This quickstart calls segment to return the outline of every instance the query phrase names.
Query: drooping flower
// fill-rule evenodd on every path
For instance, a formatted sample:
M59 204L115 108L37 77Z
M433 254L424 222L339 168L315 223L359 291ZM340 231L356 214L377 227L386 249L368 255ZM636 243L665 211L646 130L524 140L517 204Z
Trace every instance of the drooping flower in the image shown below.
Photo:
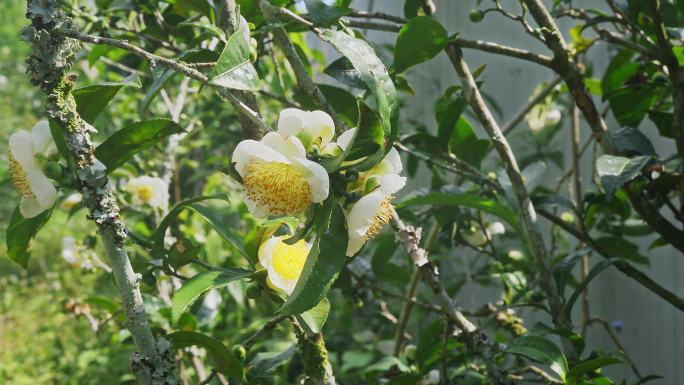
M140 177L134 178L128 181L125 187L127 191L131 194L133 204L138 206L147 205L153 208L164 208L168 205L169 199L168 184L159 177L141 176Z
M385 224L389 223L393 216L393 206L394 194L406 184L406 178L399 175L403 168L401 159L396 149L392 148L387 154L383 160L369 170L360 174L357 181L352 183L348 187L349 191L361 194L361 198L347 209L347 224L349 239L346 255L351 257L360 250L367 240L371 239L377 235ZM347 147L354 133L353 128L340 135L337 143L343 150Z
M333 138L335 131L334 123L331 117L326 113L322 111L306 111L294 108L288 108L281 111L279 115L278 126L278 133L284 136L292 135L297 136L307 149L313 144L317 145L322 148L326 146Z
M300 276L312 245L302 239L292 245L287 244L283 241L286 237L280 236L270 238L261 244L258 252L259 262L268 272L267 281L270 286L283 292L288 295L292 293Z
M37 123L30 132L23 130L12 134L9 140L9 151L10 175L12 183L21 196L20 207L20 212L24 218L31 218L52 207L57 199L57 190L53 184L44 172L45 160L56 152L56 146L53 141L48 122L43 120Z
M505 234L505 226L500 222L494 222L486 225L483 232L482 226L475 222L471 222L469 227L462 232L463 239L470 244L476 246L482 246L489 242L494 235Z
M328 197L329 189L329 179L326 170L319 164L306 158L306 151L301 141L295 136L279 129L279 132L270 132L259 141L251 140L244 140L237 145L232 157L237 172L243 180L243 187L245 192L247 205L251 213L259 217L265 217L271 215L291 215L301 213L313 203L320 203Z

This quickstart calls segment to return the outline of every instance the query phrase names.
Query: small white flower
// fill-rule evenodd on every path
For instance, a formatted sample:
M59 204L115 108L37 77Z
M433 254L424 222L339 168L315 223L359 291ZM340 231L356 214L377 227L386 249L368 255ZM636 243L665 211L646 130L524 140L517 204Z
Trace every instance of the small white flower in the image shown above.
M21 196L20 207L20 212L24 218L31 218L52 207L57 199L57 189L45 174L37 155L46 158L56 152L56 147L52 138L48 122L43 120L37 123L30 132L23 130L12 134L9 140L9 146L10 174L12 183Z
M72 193L63 200L60 204L60 208L64 210L70 210L82 201L82 195L79 193Z
M532 132L537 133L546 128L551 127L559 123L561 119L561 111L553 106L550 107L543 104L539 104L532 109L525 117L529 127Z
M246 196L245 200L251 213L258 217L265 217L271 215L288 215L300 213L306 209L313 203L323 202L328 197L329 189L329 180L327 172L321 165L306 158L306 151L300 140L291 134L280 134L288 130L279 130L279 132L271 132L265 135L260 141L250 140L245 140L239 143L233 153L232 158L236 170L243 180L243 185Z
M406 178L399 175L403 168L401 159L396 149L392 148L382 161L366 172L360 173L359 179L348 186L351 191L360 193L362 197L350 206L347 212L347 224L349 239L346 255L351 257L360 250L367 240L371 239L377 235L385 224L389 223L392 218L394 209L392 203L394 198L393 194L403 188L406 182ZM355 129L351 129L339 136L337 145L345 150L354 134Z
M505 229L504 225L500 222L495 222L491 223L486 226L485 231L482 230L482 226L475 222L471 222L470 227L465 230L462 234L465 241L472 245L477 246L482 246L486 244L494 235L505 234Z
M434 385L436 385L440 383L440 378L441 378L439 370L433 369L431 370L430 370L427 376L427 384Z
M8 79L7 78L5 75L0 75L0 89L5 89L8 83Z
M145 205L146 204L153 208L163 208L168 205L169 199L168 184L159 177L141 176L140 177L134 178L128 181L125 187L127 191L131 194L133 204L139 206Z
M522 260L524 258L524 254L519 250L513 249L508 252L508 257L513 260L518 261Z
M273 288L283 292L288 295L292 293L300 276L312 245L302 239L290 246L282 241L287 237L281 236L279 237L272 237L261 244L258 252L259 262L268 272L267 283Z
M294 108L288 108L281 111L279 115L278 126L278 133L284 136L292 135L298 137L308 149L311 144L315 144L322 148L326 146L333 138L335 131L334 123L331 117L326 113L322 111L305 111Z
M62 238L62 249L61 254L62 258L69 266L89 270L93 270L93 264L77 243L75 238L70 236Z

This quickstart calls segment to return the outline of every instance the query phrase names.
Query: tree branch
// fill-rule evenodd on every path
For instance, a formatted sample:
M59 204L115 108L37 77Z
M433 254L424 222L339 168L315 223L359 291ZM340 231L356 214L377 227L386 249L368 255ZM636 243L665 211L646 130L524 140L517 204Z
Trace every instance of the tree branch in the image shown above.
M516 160L510 145L487 107L471 73L463 58L461 50L457 47L451 44L445 49L460 78L470 105L473 110L490 137L496 149L506 166L506 170L520 207L522 220L534 256L539 270L541 286L547 297L554 324L559 328L571 329L571 325L563 309L562 302L553 279L546 250L538 224L535 209L531 202Z

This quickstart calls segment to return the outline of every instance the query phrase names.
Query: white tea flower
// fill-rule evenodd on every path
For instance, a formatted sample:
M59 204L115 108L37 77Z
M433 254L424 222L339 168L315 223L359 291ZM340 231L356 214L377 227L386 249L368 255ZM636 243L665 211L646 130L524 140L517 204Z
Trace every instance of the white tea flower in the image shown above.
M30 132L23 130L11 135L9 141L9 157L11 181L21 197L20 206L20 212L24 218L32 218L49 209L53 206L57 198L57 191L51 180L44 174L44 161L56 151L56 146L52 138L48 122L43 120L37 123Z
M326 146L333 138L335 131L334 123L331 117L326 113L322 111L306 111L293 108L288 108L281 111L279 115L278 126L278 133L284 136L292 135L298 137L307 149L313 144L317 145L322 148Z
M153 208L164 208L168 205L169 199L168 184L159 177L141 176L140 177L134 178L128 181L125 187L127 192L131 193L132 203L137 206L148 205Z
M259 263L268 271L267 282L272 288L283 292L288 295L292 293L300 276L312 245L302 239L290 246L282 241L287 237L281 236L279 237L272 237L262 243L258 251Z
M462 233L463 239L470 244L476 246L482 246L489 242L494 235L505 234L505 226L500 222L494 222L487 225L483 232L482 226L475 222L471 222L469 227Z
M232 160L236 170L243 180L243 186L246 197L245 201L252 214L258 217L265 217L271 215L289 215L301 213L313 203L323 202L328 197L329 189L329 180L327 172L321 165L306 158L306 151L301 141L291 134L283 134L276 132L270 132L259 141L251 140L245 140L239 143L233 153Z
M60 204L60 208L64 210L70 210L82 201L82 195L79 193L72 193L63 200Z
M75 268L79 268L87 270L92 270L93 266L92 262L77 243L75 238L70 236L62 238L62 248L61 255L63 260L70 266Z

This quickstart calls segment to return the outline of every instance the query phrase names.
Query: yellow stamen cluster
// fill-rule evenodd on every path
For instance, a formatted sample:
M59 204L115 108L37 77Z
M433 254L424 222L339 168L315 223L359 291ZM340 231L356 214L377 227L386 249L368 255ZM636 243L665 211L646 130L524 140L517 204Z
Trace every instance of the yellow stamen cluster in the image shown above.
M368 240L373 238L382 230L383 226L390 222L393 216L393 207L392 203L394 198L392 195L386 195L383 199L370 227L366 233L364 237Z
M278 162L252 161L246 168L246 173L243 179L246 195L259 206L266 207L272 215L287 215L301 212L312 203L311 189L303 174L292 165Z
M297 279L301 273L309 252L309 248L304 240L301 240L292 245L289 245L283 242L279 242L274 246L272 254L272 260L273 268L278 275L284 279L290 280Z
M153 195L153 191L152 187L145 185L137 188L136 192L138 199L139 199L144 202L148 202L152 199Z
M10 154L9 156L10 166L10 178L12 183L22 198L23 197L27 198L30 197L34 197L34 194L28 181L27 174L17 160Z

